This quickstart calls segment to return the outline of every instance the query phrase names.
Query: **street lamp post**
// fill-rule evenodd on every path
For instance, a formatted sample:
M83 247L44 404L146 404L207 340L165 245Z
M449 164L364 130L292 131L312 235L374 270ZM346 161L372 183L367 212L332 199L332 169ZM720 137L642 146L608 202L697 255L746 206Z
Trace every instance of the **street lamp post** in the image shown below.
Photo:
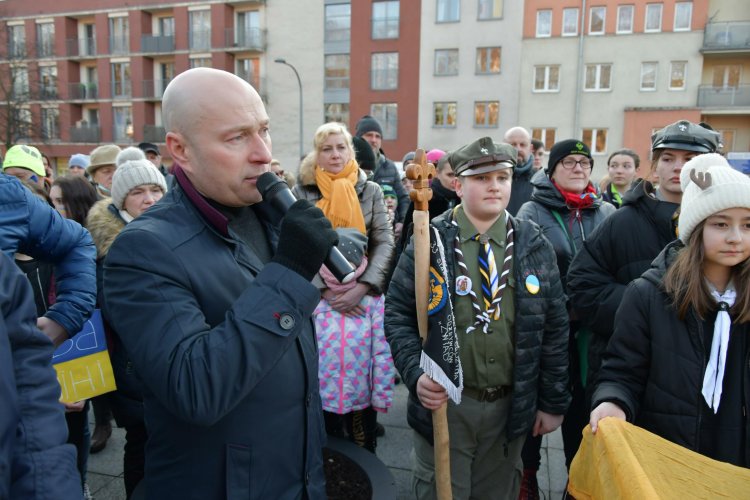
M274 62L286 65L290 67L293 71L297 79L299 87L299 151L300 159L304 158L304 146L303 123L303 92L301 79L298 72L294 66L286 61L284 58L276 58Z

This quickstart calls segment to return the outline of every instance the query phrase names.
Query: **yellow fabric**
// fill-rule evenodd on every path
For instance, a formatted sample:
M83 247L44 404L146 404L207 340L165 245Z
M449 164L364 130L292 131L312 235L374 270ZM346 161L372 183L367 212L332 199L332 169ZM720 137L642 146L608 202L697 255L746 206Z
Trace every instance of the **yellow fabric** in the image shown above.
M330 221L334 228L354 228L366 235L366 229L365 222L355 187L359 173L359 168L356 160L350 160L339 173L333 174L322 169L318 164L315 168L315 176L316 184L321 193L322 197L316 204L324 213Z
M96 353L53 365L57 373L57 377L61 387L61 402L72 403L91 398L117 389L109 356L108 351L104 350Z
M568 490L577 500L598 499L640 500L649 499L731 499L750 498L750 470L714 460L675 444L632 424L612 417L600 420L597 435L592 435L589 425L584 429L582 443L571 465Z

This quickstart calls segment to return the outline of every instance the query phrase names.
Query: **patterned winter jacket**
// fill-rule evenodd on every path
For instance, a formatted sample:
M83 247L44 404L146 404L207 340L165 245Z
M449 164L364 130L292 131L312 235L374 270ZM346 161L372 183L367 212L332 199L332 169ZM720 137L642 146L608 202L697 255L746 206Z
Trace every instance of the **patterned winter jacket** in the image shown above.
M389 346L385 338L383 326L384 297L366 295L359 304L365 309L365 314L361 316L344 315L334 310L325 299L321 300L313 315L315 321L319 354L319 378L321 399L324 410L338 414L344 414L369 407L384 412L392 405L395 370Z

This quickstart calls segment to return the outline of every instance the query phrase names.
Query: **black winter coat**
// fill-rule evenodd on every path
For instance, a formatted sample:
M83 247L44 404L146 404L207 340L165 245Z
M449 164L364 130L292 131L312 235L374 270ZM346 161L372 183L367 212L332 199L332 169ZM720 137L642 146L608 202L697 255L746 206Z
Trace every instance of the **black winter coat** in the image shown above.
M396 218L395 222L402 223L406 214L410 202L409 195L401 182L401 177L396 165L381 152L377 159L377 165L370 180L381 186L388 185L393 188L397 196L398 202L396 213Z
M701 392L710 346L706 344L703 323L691 309L685 321L681 321L662 287L663 276L683 244L675 240L654 260L654 266L628 286L615 319L616 328L605 353L593 399L593 408L602 402L613 401L625 411L628 421L677 444L699 452L702 411L709 411ZM750 357L746 357L743 366L743 379L728 382L743 385L744 401L750 401ZM750 324L732 325L731 335L750 335ZM745 456L750 458L750 427L745 417Z
M612 205L597 197L591 206L581 210L568 208L562 195L544 171L538 171L532 179L533 190L530 201L521 206L516 218L533 221L541 227L544 235L551 242L556 254L558 267L563 284L563 289L567 291L566 282L566 276L572 259L595 228L616 210ZM562 227L553 214L552 210L557 211L566 227L567 233Z
M441 184L439 180L433 180L431 187L433 196L429 201L428 208L430 220L442 214L447 210L451 209L458 205L461 201L456 192L445 187ZM408 243L413 233L413 221L414 205L412 201L409 205L404 222L404 227L397 248L398 255Z
M533 188L531 180L535 172L533 169L533 157L530 157L524 165L517 166L514 168L510 200L506 209L511 215L516 216L518 211L522 205L531 199Z
M653 186L645 180L629 190L623 198L623 206L603 222L589 237L570 265L567 291L572 309L579 311L579 315L593 333L588 355L589 367L589 378L595 376L601 363L601 357L614 330L616 313L628 283L637 278L650 267L653 260L668 243L675 239L673 216L678 207L677 204L657 200L653 195Z
M562 416L570 403L570 395L567 389L568 381L568 316L552 247L535 223L512 219L515 234L514 275L510 284L515 293L515 355L512 398L507 430L509 440L526 434L533 424L537 409ZM410 392L407 408L408 424L429 441L433 440L431 412L423 407L416 396L416 384L423 371L419 366L422 345L418 334L414 294L414 252L412 240L403 253L399 261L386 297L385 332L390 345L396 367ZM437 229L443 242L449 275L446 279L451 298L455 301L455 271L454 244L457 227L451 223L451 210L431 221ZM538 293L532 295L523 284L529 275L537 276L541 285Z

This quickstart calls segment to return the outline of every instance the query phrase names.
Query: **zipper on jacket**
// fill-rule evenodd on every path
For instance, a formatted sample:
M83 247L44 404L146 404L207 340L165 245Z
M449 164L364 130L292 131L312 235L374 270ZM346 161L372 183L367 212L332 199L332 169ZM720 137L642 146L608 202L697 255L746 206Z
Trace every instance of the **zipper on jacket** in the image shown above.
M45 313L48 311L47 303L45 297L45 291L42 285L39 270L38 268L35 270L37 283L39 287L40 292L40 296L44 307Z

